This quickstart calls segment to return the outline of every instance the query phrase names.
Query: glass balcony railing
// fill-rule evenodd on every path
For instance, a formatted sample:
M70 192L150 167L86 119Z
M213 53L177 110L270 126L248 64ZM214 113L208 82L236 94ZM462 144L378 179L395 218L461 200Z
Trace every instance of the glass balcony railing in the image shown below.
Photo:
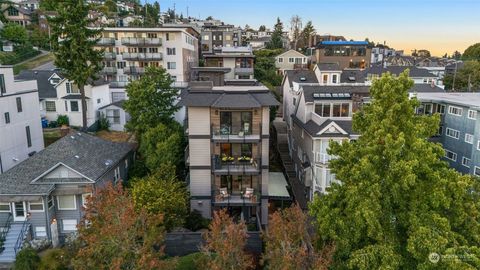
M261 157L237 156L228 156L212 155L212 169L214 173L221 175L242 174L246 175L249 174L251 175L260 173L261 169Z
M261 200L261 193L259 192L259 188L255 189L256 188L246 188L242 190L230 190L226 188L218 188L213 185L212 194L214 199L214 203L218 205L246 205L250 204L253 205L260 204Z
M162 53L122 53L122 56L123 60L138 60L136 61L145 60L162 60L163 58L163 57Z
M145 68L141 67L125 67L123 70L125 74L144 74L145 72Z
M239 124L240 125L232 125L224 124L219 126L214 124L212 127L212 132L211 132L213 140L222 141L253 141L260 140L261 130L261 123L258 124L257 128L252 128L252 123L243 123L243 125Z
M111 46L115 45L115 39L113 38L101 38L97 41L97 45L100 46Z
M152 46L156 45L158 46L162 45L162 39L160 38L142 38L129 37L125 38L122 38L121 41L122 45L129 46Z

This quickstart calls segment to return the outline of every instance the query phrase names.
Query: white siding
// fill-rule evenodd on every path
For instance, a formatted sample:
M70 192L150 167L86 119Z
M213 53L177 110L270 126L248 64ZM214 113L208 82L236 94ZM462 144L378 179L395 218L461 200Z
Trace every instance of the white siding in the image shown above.
M61 165L43 177L46 178L81 178L82 176L75 172L71 170L64 166Z
M211 171L207 169L205 170L197 170L195 169L190 171L190 192L191 196L210 196L211 194Z
M211 162L210 145L210 140L208 139L190 139L189 142L189 150L190 162L190 166L210 166Z
M208 107L189 107L188 110L188 121L189 135L210 135L210 111Z
M262 145L261 143L262 151L261 157L262 159L262 166L270 165L269 164L269 139L262 139Z

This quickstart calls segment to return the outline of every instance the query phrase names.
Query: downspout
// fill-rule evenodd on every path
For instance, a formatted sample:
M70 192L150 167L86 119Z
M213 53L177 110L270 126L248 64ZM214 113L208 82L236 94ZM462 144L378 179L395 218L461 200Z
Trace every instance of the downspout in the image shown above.
M51 240L52 240L51 231L51 227L49 214L50 208L48 206L48 195L44 196L44 204L46 215L46 226L47 238Z

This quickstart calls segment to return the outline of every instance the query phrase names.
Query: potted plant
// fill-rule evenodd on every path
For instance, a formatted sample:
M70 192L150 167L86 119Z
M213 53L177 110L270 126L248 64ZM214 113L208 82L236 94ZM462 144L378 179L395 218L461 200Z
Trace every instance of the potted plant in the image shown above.
M234 161L234 157L225 155L222 155L222 159L221 157L222 162L232 162Z
M249 162L251 161L251 157L245 156L240 156L238 159L238 161L243 162Z

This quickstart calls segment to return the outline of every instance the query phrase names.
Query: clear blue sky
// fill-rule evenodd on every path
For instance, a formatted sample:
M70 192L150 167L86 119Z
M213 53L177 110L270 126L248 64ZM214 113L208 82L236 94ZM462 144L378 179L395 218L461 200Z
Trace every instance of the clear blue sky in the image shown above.
M413 49L428 49L435 55L451 54L456 49L462 52L471 44L480 42L480 0L310 0L159 0L162 11L172 8L175 2L177 13L187 14L187 5L189 16L204 18L210 15L227 23L243 26L247 24L255 28L263 24L272 29L277 16L284 22L284 26L288 31L290 18L294 15L299 15L305 23L311 19L319 35L328 33L336 35L342 35L349 39L363 39L367 37L376 42L385 42L397 49L404 49L407 54Z

